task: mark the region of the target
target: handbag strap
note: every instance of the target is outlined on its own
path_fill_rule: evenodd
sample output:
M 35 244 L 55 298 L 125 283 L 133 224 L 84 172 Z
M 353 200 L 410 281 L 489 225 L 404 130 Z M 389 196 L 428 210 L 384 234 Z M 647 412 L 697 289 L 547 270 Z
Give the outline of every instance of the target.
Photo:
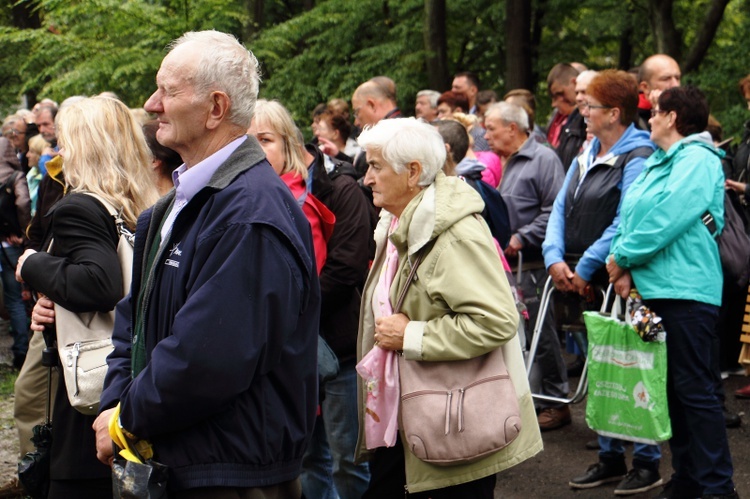
M 394 315 L 400 313 L 401 308 L 403 304 L 404 299 L 410 285 L 414 280 L 416 273 L 417 269 L 421 262 L 423 254 L 419 253 L 415 258 L 410 272 L 399 296 L 396 306 L 393 311 Z

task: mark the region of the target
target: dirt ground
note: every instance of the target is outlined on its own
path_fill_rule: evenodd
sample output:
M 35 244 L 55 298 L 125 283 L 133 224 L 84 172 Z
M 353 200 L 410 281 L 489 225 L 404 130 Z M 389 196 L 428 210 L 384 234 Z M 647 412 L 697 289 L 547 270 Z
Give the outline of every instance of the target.
M 498 475 L 495 498 L 510 499 L 548 498 L 559 499 L 571 498 L 586 499 L 613 497 L 614 484 L 583 491 L 572 491 L 567 484 L 571 478 L 580 474 L 591 464 L 597 461 L 597 451 L 586 450 L 584 446 L 586 442 L 595 438 L 595 434 L 587 428 L 584 418 L 585 402 L 571 406 L 573 414 L 573 423 L 563 429 L 543 434 L 545 450 L 535 457 Z M 734 479 L 740 497 L 750 497 L 750 400 L 736 400 L 732 394 L 735 390 L 750 382 L 750 378 L 742 376 L 730 376 L 725 382 L 728 409 L 743 415 L 743 426 L 728 431 L 735 472 Z M 13 401 L 11 397 L 0 397 L 0 488 L 15 478 L 18 452 L 18 443 L 12 416 Z M 10 365 L 10 339 L 0 320 L 0 365 Z M 666 482 L 671 473 L 669 447 L 664 444 L 661 473 Z M 655 493 L 651 492 L 632 497 L 654 497 Z M 632 451 L 628 449 L 628 462 Z
M 17 434 L 14 425 L 13 414 L 13 395 L 6 397 L 0 397 L 0 488 L 16 477 L 16 475 L 19 447 Z M 0 320 L 0 365 L 2 369 L 7 369 L 7 366 L 12 366 L 12 356 L 10 352 L 10 348 L 12 340 L 7 330 L 7 322 Z
M 616 483 L 608 484 L 594 489 L 574 491 L 568 487 L 568 480 L 585 472 L 588 466 L 598 461 L 597 451 L 585 449 L 585 442 L 596 438 L 596 434 L 585 425 L 585 401 L 579 404 L 572 405 L 573 423 L 559 430 L 543 433 L 544 451 L 535 457 L 511 469 L 499 474 L 495 494 L 495 498 L 512 499 L 545 498 L 563 499 L 567 498 L 586 499 L 614 497 L 613 492 Z M 750 400 L 738 400 L 733 395 L 734 391 L 750 383 L 750 378 L 743 376 L 731 376 L 724 382 L 728 410 L 743 415 L 743 424 L 739 428 L 727 429 L 734 468 L 734 480 L 739 497 L 750 497 Z M 665 483 L 671 475 L 669 446 L 665 443 L 662 447 L 662 458 L 660 472 Z M 636 498 L 654 497 L 659 488 L 646 493 L 630 496 Z M 633 447 L 626 447 L 627 463 L 631 463 Z

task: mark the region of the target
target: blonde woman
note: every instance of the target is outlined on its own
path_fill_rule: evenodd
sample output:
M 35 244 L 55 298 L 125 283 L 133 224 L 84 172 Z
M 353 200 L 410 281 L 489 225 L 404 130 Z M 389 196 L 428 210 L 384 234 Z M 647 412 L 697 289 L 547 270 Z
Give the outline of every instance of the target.
M 73 312 L 111 311 L 122 297 L 123 281 L 117 254 L 118 233 L 113 218 L 103 204 L 89 193 L 99 196 L 121 212 L 126 225 L 134 231 L 138 214 L 157 200 L 157 194 L 149 173 L 151 156 L 140 126 L 125 105 L 111 98 L 96 97 L 81 100 L 60 111 L 56 124 L 68 193 L 48 214 L 51 219 L 43 247 L 47 247 L 54 237 L 54 245 L 49 253 L 28 250 L 19 261 L 18 271 L 23 280 L 39 293 L 40 297 L 33 311 L 31 328 L 35 333 L 54 326 L 54 302 Z M 69 403 L 64 383 L 60 384 L 53 404 L 55 436 L 51 447 L 50 486 L 49 497 L 104 498 L 112 495 L 110 469 L 96 459 L 95 435 L 91 427 L 95 418 L 78 413 Z
M 289 188 L 301 207 L 311 225 L 318 274 L 320 274 L 327 257 L 327 242 L 332 232 L 335 218 L 328 208 L 312 195 L 311 185 L 308 181 L 308 170 L 305 161 L 305 150 L 301 135 L 289 113 L 279 102 L 260 99 L 257 103 L 253 119 L 247 133 L 256 138 L 265 152 L 268 162 Z
M 28 142 L 29 149 L 26 155 L 28 161 L 29 171 L 26 176 L 31 204 L 31 216 L 33 217 L 36 211 L 36 204 L 39 186 L 43 175 L 38 166 L 40 158 L 46 148 L 51 147 L 49 143 L 40 135 L 34 135 Z

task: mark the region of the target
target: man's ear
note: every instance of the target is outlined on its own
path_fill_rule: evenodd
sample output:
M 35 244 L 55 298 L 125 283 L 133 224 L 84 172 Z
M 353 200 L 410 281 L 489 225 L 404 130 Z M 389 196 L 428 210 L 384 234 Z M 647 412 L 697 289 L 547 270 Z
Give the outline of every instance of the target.
M 215 91 L 210 94 L 210 108 L 206 125 L 207 128 L 212 130 L 218 127 L 225 119 L 228 114 L 231 105 L 231 101 L 226 93 L 219 91 Z

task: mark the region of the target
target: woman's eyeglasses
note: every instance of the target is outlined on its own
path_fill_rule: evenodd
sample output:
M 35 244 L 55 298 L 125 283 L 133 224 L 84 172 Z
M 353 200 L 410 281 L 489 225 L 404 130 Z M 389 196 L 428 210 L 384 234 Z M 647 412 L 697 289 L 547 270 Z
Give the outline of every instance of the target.
M 650 114 L 652 118 L 658 114 L 667 113 L 670 111 L 659 109 L 651 109 Z
M 588 110 L 593 109 L 612 109 L 612 106 L 598 105 L 593 105 L 588 103 L 584 103 L 586 104 L 583 104 L 583 107 Z

